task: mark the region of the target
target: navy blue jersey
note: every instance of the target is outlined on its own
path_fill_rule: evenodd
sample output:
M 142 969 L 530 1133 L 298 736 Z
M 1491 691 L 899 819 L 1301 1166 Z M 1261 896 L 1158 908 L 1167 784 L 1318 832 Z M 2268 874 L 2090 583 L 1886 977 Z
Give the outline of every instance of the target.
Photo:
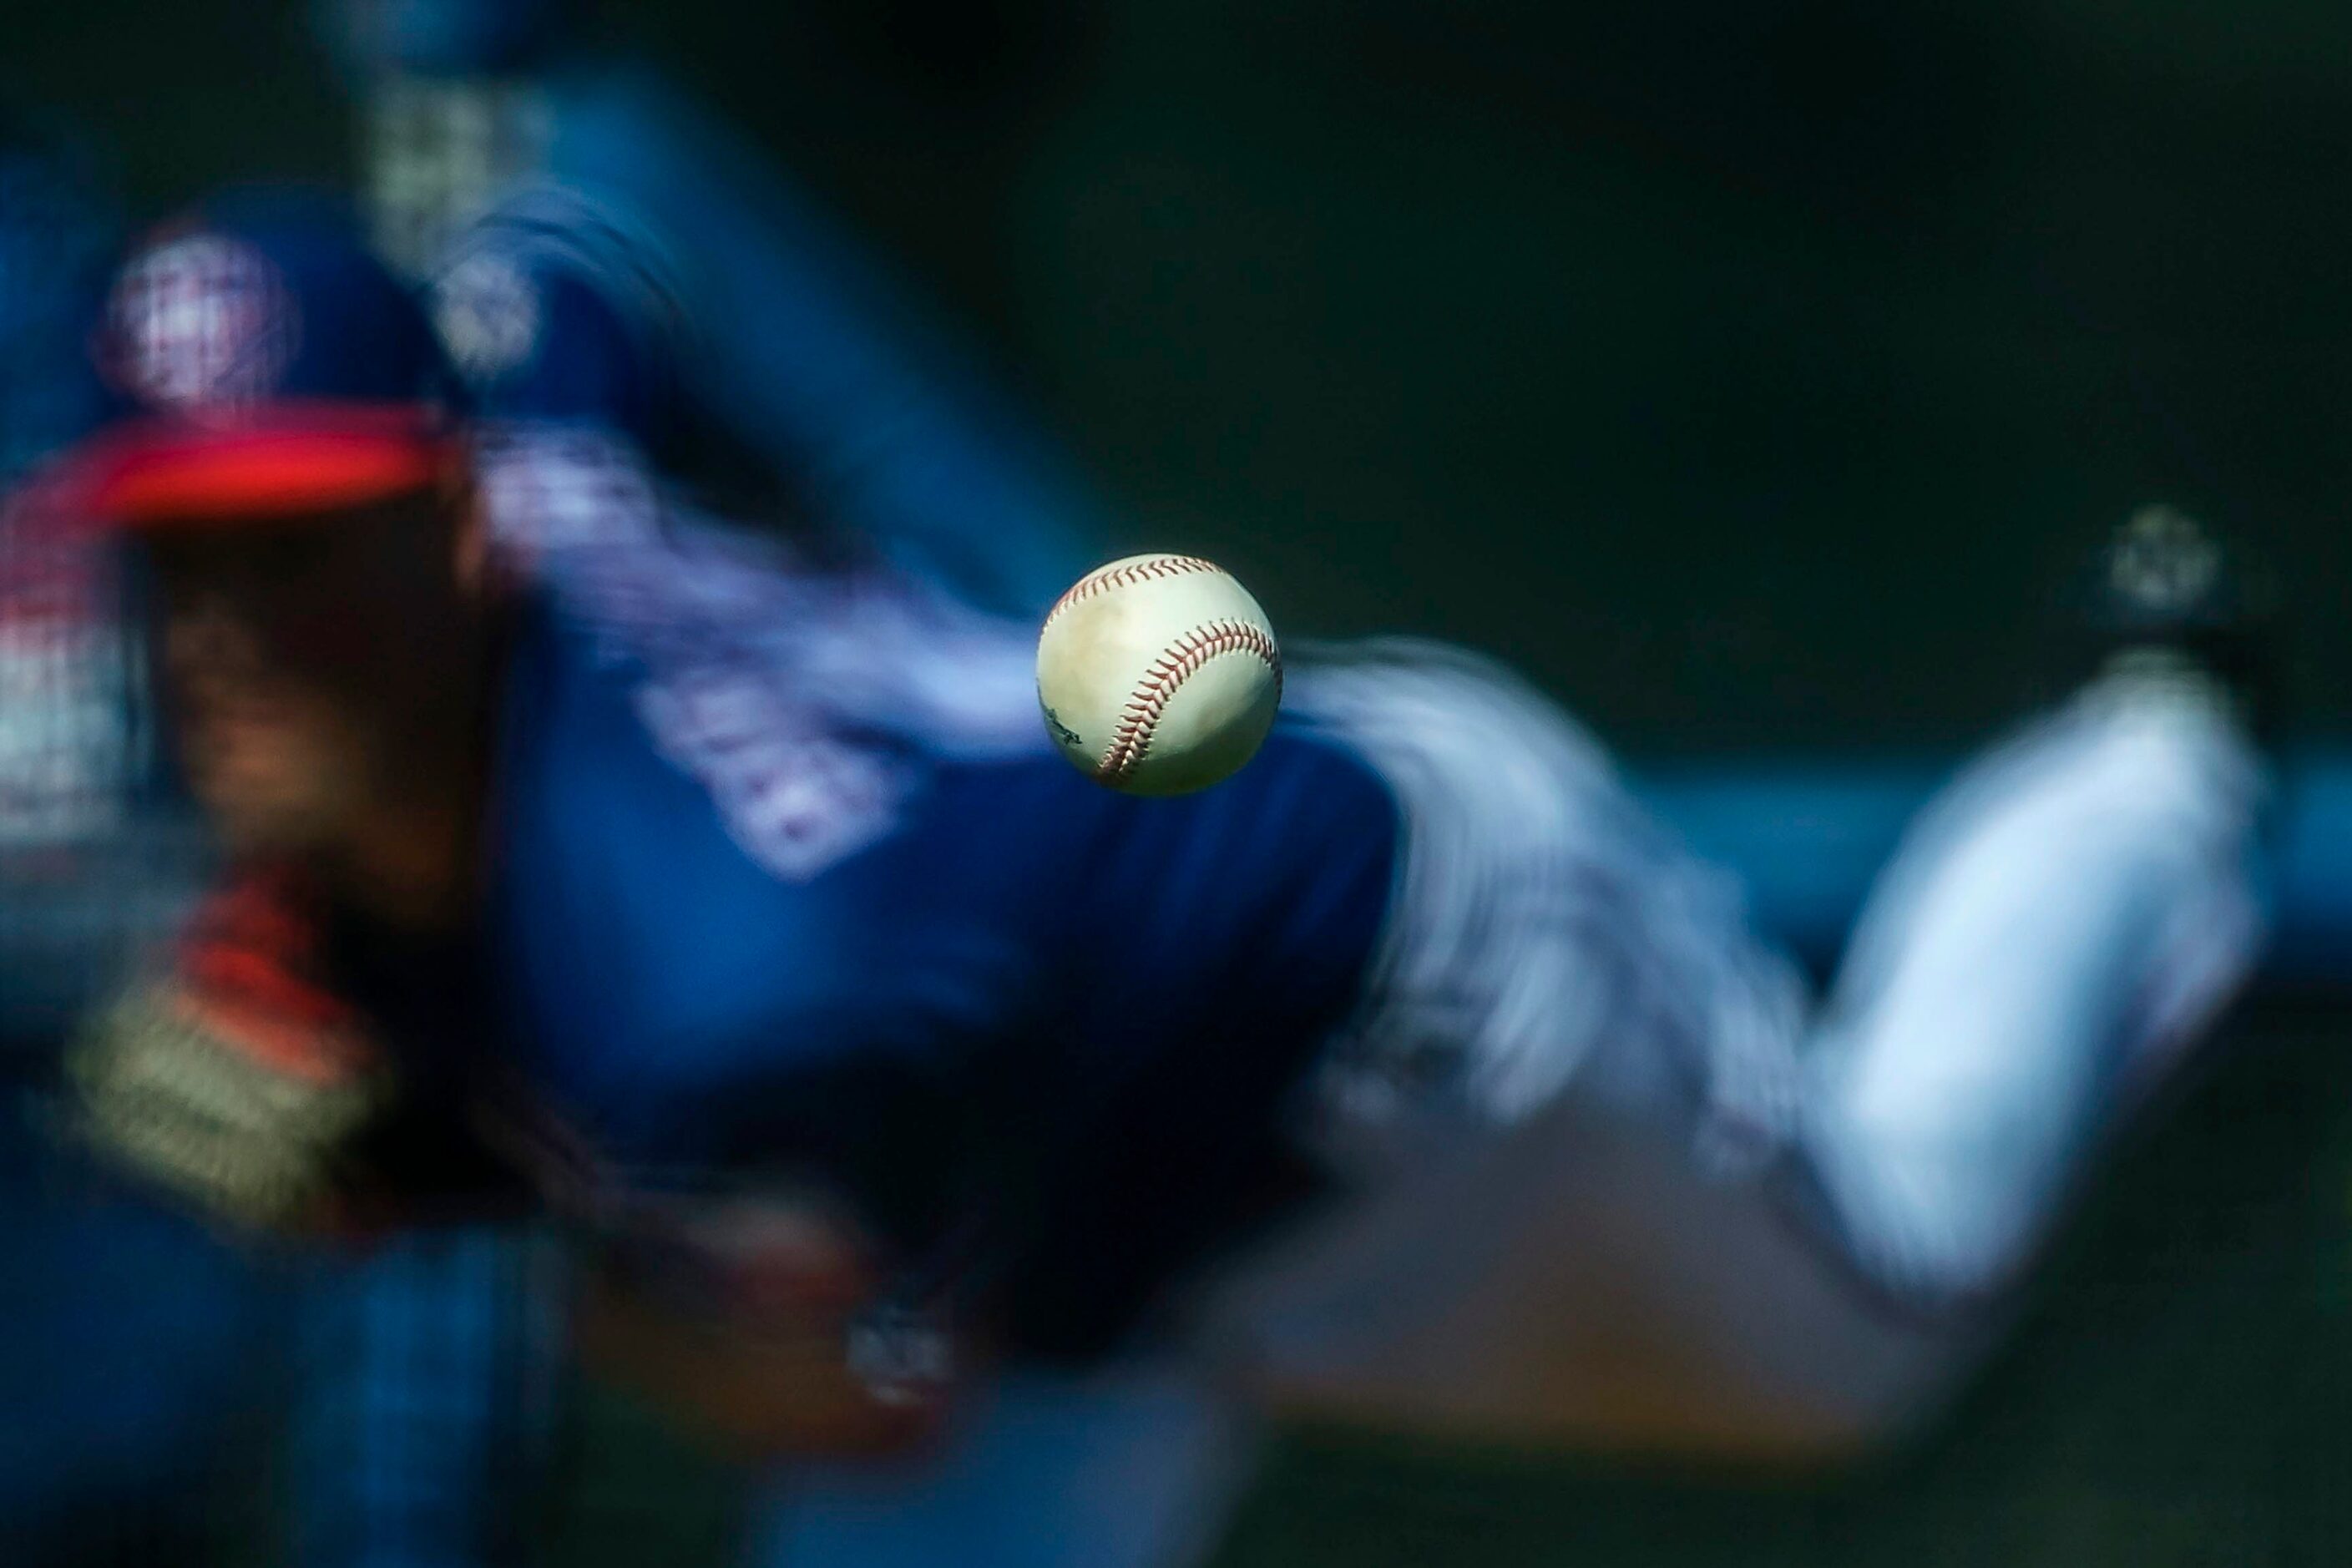
M 1287 721 L 1231 781 L 1187 798 L 1139 801 L 1087 782 L 1050 749 L 1027 686 L 1028 629 L 982 618 L 893 580 L 807 577 L 716 533 L 554 551 L 510 655 L 493 945 L 529 1077 L 604 1155 L 652 1183 L 764 1171 L 833 1182 L 908 1237 L 934 1234 L 978 1193 L 1000 1206 L 1045 1282 L 1083 1272 L 1097 1301 L 1144 1284 L 1263 1176 L 1286 1095 L 1353 1006 L 1389 900 L 1398 817 L 1387 787 L 1347 748 Z

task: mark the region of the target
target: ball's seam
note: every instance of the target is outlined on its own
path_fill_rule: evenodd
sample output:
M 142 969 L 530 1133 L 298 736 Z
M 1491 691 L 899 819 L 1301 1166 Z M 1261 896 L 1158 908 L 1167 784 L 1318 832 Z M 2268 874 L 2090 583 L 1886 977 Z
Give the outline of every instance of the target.
M 1049 609 L 1041 628 L 1051 626 L 1069 606 L 1111 589 L 1153 580 L 1221 570 L 1212 563 L 1199 558 L 1178 555 L 1156 555 L 1123 565 L 1102 567 L 1078 580 Z
M 1129 776 L 1146 756 L 1154 731 L 1172 698 L 1184 681 L 1216 656 L 1235 652 L 1254 653 L 1266 663 L 1274 676 L 1276 701 L 1279 702 L 1283 682 L 1283 668 L 1277 646 L 1267 629 L 1248 622 L 1228 619 L 1202 624 L 1171 644 L 1144 673 L 1130 695 L 1116 731 L 1097 766 L 1095 777 L 1107 784 L 1117 784 Z

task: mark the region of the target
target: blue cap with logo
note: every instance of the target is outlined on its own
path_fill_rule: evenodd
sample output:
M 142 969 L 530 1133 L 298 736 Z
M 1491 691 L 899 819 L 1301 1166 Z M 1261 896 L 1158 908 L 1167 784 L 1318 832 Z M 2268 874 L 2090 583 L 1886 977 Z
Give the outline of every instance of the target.
M 308 194 L 269 190 L 224 196 L 150 237 L 117 272 L 92 339 L 92 356 L 114 403 L 111 416 L 60 470 L 70 510 L 86 521 L 117 525 L 212 524 L 337 510 L 454 478 L 463 470 L 465 394 L 418 300 L 372 254 L 344 204 Z

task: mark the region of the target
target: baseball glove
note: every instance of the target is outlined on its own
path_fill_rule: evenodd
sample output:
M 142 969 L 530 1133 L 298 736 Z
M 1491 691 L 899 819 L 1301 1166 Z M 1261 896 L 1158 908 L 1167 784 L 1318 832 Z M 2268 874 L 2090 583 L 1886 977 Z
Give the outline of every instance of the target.
M 302 921 L 272 883 L 255 878 L 203 906 L 171 964 L 101 1011 L 68 1050 L 66 1064 L 68 1122 L 100 1157 L 207 1215 L 249 1227 L 297 1231 L 333 1226 L 344 1152 L 393 1100 L 394 1076 L 351 1012 L 305 974 L 312 945 Z

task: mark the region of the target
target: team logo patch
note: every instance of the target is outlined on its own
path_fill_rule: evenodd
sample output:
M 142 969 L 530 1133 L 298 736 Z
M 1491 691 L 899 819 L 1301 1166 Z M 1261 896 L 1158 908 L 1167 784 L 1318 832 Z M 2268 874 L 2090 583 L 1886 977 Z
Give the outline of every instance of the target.
M 649 673 L 635 692 L 635 709 L 664 755 L 703 784 L 734 842 L 772 875 L 789 880 L 806 880 L 886 836 L 894 826 L 910 779 L 879 750 L 835 732 L 822 719 L 778 695 L 775 679 L 753 669 L 688 666 Z
M 436 324 L 453 359 L 471 382 L 495 381 L 524 363 L 535 350 L 541 329 L 542 311 L 537 288 L 522 269 L 502 256 L 480 253 L 457 263 L 435 285 L 433 301 Z
M 292 297 L 268 258 L 250 245 L 217 234 L 198 234 L 164 243 L 146 252 L 125 269 L 110 301 L 107 370 L 119 387 L 150 405 L 179 413 L 234 410 L 269 396 L 294 357 L 300 326 Z
M 478 474 L 494 541 L 514 565 L 529 571 L 545 555 L 593 546 L 643 542 L 656 535 L 658 501 L 647 473 L 627 447 L 598 431 L 514 426 L 487 429 L 480 443 Z

